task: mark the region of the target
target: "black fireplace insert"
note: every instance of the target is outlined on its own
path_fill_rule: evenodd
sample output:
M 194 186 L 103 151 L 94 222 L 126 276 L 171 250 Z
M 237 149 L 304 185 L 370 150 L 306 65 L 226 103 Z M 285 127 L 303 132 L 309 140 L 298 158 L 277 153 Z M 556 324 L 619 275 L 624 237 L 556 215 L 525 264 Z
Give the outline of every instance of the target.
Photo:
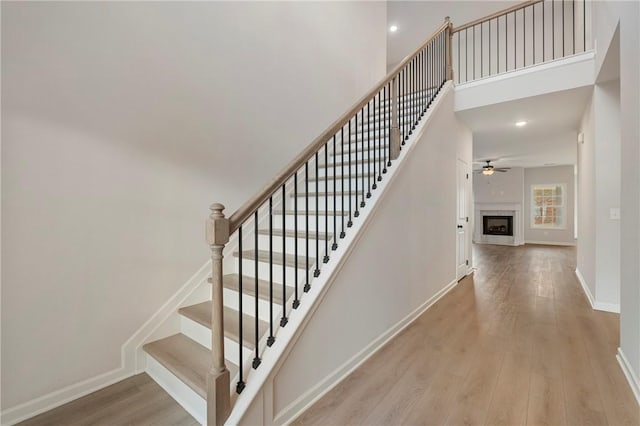
M 483 216 L 483 235 L 492 235 L 513 236 L 513 216 Z

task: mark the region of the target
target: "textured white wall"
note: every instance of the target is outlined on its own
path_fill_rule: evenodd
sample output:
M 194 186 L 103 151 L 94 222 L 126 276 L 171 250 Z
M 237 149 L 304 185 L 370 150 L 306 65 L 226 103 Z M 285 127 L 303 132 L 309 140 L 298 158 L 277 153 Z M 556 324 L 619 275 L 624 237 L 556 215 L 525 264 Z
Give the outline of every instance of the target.
M 574 198 L 575 194 L 574 175 L 574 165 L 561 166 L 529 168 L 524 169 L 524 229 L 525 241 L 571 244 L 575 244 L 574 233 Z M 531 227 L 531 186 L 538 184 L 564 184 L 567 191 L 565 195 L 565 224 L 564 229 L 540 229 Z
M 210 202 L 225 202 L 229 215 L 381 77 L 385 72 L 386 4 L 365 2 L 299 3 L 288 2 L 140 3 L 2 3 L 2 264 L 2 408 L 6 409 L 119 367 L 121 345 L 206 261 L 208 254 L 203 239 L 203 224 Z

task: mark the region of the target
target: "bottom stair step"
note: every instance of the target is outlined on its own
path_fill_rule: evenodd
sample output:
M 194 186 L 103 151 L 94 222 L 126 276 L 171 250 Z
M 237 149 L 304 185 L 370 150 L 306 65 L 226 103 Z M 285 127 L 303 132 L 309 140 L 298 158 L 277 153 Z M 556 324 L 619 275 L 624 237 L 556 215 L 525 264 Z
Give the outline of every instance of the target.
M 211 351 L 182 334 L 176 334 L 144 345 L 142 349 L 146 352 L 203 398 L 206 399 L 207 385 L 206 387 L 207 373 L 211 366 L 212 358 Z M 232 380 L 238 371 L 237 366 L 227 361 L 226 364 L 230 372 L 230 380 Z

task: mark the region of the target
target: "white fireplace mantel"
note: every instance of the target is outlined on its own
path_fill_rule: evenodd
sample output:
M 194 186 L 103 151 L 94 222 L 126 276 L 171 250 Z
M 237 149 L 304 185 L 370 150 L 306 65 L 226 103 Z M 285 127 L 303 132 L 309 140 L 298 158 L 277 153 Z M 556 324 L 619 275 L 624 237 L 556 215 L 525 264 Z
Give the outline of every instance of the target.
M 518 203 L 475 203 L 474 210 L 475 225 L 473 239 L 475 243 L 486 244 L 512 245 L 515 246 L 524 244 L 524 224 L 522 212 L 522 204 Z M 502 215 L 513 215 L 513 236 L 491 235 L 483 235 L 482 230 L 483 216 L 499 216 Z

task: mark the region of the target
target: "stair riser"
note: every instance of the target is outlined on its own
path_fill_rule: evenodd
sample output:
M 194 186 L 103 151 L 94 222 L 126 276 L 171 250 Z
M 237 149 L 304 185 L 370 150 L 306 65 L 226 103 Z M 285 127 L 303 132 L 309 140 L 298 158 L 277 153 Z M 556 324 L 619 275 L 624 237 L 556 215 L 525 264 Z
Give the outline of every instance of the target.
M 194 391 L 170 371 L 163 366 L 151 356 L 146 353 L 147 361 L 147 366 L 145 370 L 162 388 L 201 424 L 206 424 L 206 401 L 199 394 Z
M 295 222 L 297 221 L 298 229 L 300 231 L 305 231 L 305 215 L 298 215 L 297 218 L 292 215 L 285 215 L 285 223 L 286 229 L 294 229 Z M 326 231 L 325 224 L 324 215 L 319 215 L 320 220 L 318 224 L 318 228 L 320 232 Z M 316 222 L 311 218 L 315 219 L 315 215 L 309 214 L 309 230 L 316 230 Z M 274 215 L 274 224 L 277 223 L 279 228 L 281 227 L 282 221 L 282 216 L 278 215 Z M 329 231 L 333 233 L 333 216 L 329 214 L 328 221 Z M 336 221 L 339 229 L 342 220 L 342 216 L 336 216 Z M 344 218 L 346 224 L 348 216 Z
M 239 294 L 237 291 L 229 289 L 223 289 L 223 295 L 224 305 L 235 310 L 239 310 Z M 255 309 L 255 297 L 249 294 L 243 294 L 243 312 L 253 317 Z M 259 319 L 267 321 L 269 317 L 268 316 L 269 302 L 258 296 Z M 254 289 L 255 285 L 254 280 L 243 280 L 243 289 L 248 289 L 246 288 Z M 280 309 L 280 306 L 274 302 L 274 309 Z
M 366 203 L 367 199 L 362 195 L 358 195 L 357 200 L 355 196 L 350 197 L 346 196 L 342 197 L 339 195 L 335 198 L 331 196 L 325 198 L 323 193 L 321 192 L 322 196 L 319 196 L 317 200 L 318 210 L 325 210 L 325 205 L 331 212 L 334 208 L 334 203 L 336 210 L 349 210 L 349 201 L 351 198 L 351 210 L 354 211 L 357 203 L 358 207 L 363 199 Z M 316 210 L 316 200 L 315 196 L 310 196 L 308 205 L 309 205 L 310 212 Z M 310 229 L 315 229 L 315 219 L 315 215 L 310 215 L 309 221 L 314 223 L 310 225 Z M 299 208 L 304 206 L 306 201 L 302 196 L 299 200 L 303 200 L 302 206 L 299 201 Z M 362 187 L 362 182 L 358 182 L 359 191 Z M 322 216 L 318 216 L 320 221 L 324 220 Z M 365 196 L 366 194 L 366 188 L 365 190 Z
M 287 254 L 294 254 L 295 250 L 295 243 L 297 240 L 298 246 L 298 255 L 306 255 L 306 239 L 302 237 L 296 239 L 292 237 L 285 237 L 285 249 Z M 273 252 L 283 252 L 283 245 L 282 236 L 274 236 L 272 241 L 273 247 Z M 261 250 L 269 250 L 269 235 L 261 235 L 259 238 L 259 246 Z M 309 252 L 311 256 L 316 257 L 315 249 L 316 241 L 311 234 L 309 240 Z M 319 240 L 319 244 L 323 247 L 325 243 L 323 239 Z M 310 216 L 310 221 L 313 220 L 315 224 L 315 215 L 312 219 Z M 319 216 L 319 220 L 324 220 L 324 217 Z M 304 233 L 304 230 L 298 232 Z
M 324 193 L 327 188 L 329 192 L 334 192 L 334 180 L 335 182 L 335 188 L 336 192 L 348 191 L 349 185 L 350 183 L 352 189 L 356 187 L 361 188 L 363 187 L 363 176 L 364 178 L 364 187 L 367 188 L 369 184 L 368 179 L 373 185 L 374 179 L 377 179 L 377 174 L 374 176 L 374 163 L 371 164 L 371 175 L 368 174 L 368 170 L 364 170 L 364 175 L 361 176 L 362 170 L 359 170 L 358 180 L 354 177 L 350 179 L 346 179 L 342 180 L 338 174 L 337 179 L 332 179 L 332 174 L 331 172 L 326 180 L 318 180 L 318 191 L 320 194 Z M 310 183 L 310 192 L 316 193 L 315 181 Z M 378 168 L 383 167 L 376 164 L 376 174 Z
M 211 330 L 188 318 L 181 316 L 180 321 L 181 333 L 205 347 L 211 350 Z M 225 350 L 225 358 L 227 361 L 238 365 L 239 359 L 239 346 L 237 342 L 226 337 L 224 338 Z M 245 347 L 243 348 L 243 357 L 246 361 L 251 355 L 251 350 Z
M 253 277 L 255 273 L 255 266 L 253 260 L 243 259 L 243 275 Z M 260 279 L 267 280 L 269 279 L 269 264 L 266 262 L 258 262 L 258 275 Z M 305 284 L 305 278 L 306 257 L 300 257 L 299 260 L 298 274 L 299 284 Z M 293 286 L 296 272 L 296 269 L 292 267 L 285 267 L 286 281 L 287 286 Z M 273 266 L 273 274 L 274 280 L 283 281 L 283 266 L 275 264 Z M 314 264 L 310 259 L 310 267 L 309 274 L 310 280 L 313 275 L 313 270 Z M 323 255 L 322 250 L 320 255 Z
M 348 160 L 344 165 L 336 164 L 336 175 L 353 175 L 355 179 L 356 171 L 360 179 L 363 172 L 368 172 L 368 161 L 361 162 L 362 158 L 359 156 L 357 164 L 354 157 L 351 165 L 349 168 Z M 327 168 L 324 164 L 319 164 L 318 173 L 318 177 L 332 176 L 334 175 L 333 164 L 330 162 Z M 388 154 L 383 157 L 376 155 L 371 158 L 371 169 L 373 173 L 374 162 L 377 164 L 382 164 L 384 160 L 387 160 Z M 315 183 L 310 182 L 310 191 L 311 193 L 315 187 Z M 304 186 L 298 185 L 298 192 L 304 192 Z

